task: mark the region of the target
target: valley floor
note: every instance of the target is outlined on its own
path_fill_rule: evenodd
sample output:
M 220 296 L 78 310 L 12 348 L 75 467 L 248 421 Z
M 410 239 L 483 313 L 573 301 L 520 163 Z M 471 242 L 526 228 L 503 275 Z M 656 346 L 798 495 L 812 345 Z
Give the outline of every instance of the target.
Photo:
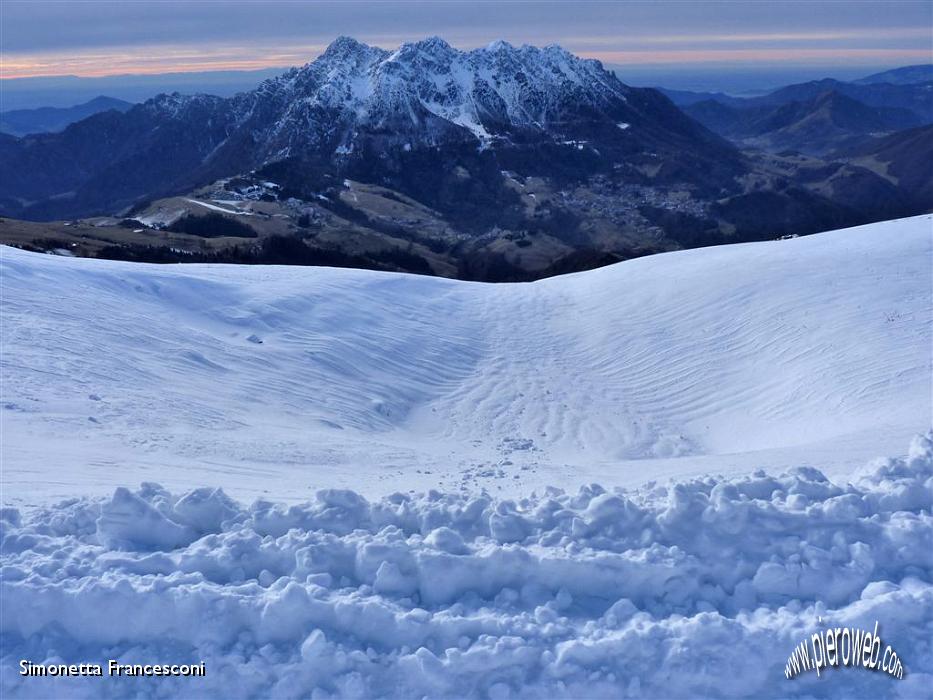
M 933 448 L 930 444 L 933 217 L 924 216 L 795 239 L 676 252 L 530 284 L 490 285 L 358 270 L 219 266 L 157 266 L 49 256 L 2 248 L 2 403 L 0 688 L 4 697 L 376 697 L 691 697 L 704 696 L 929 697 L 933 680 Z M 852 667 L 786 681 L 784 666 L 794 647 L 823 625 L 872 627 L 875 621 L 908 670 L 904 681 Z M 110 657 L 126 663 L 207 663 L 206 679 L 22 678 L 18 663 L 105 663 Z

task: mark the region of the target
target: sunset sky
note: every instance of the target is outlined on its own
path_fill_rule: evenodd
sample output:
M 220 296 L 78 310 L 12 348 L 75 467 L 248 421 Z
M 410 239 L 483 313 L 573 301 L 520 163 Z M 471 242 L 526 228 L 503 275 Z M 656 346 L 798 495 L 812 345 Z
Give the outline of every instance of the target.
M 757 64 L 884 67 L 933 61 L 933 4 L 930 0 L 873 2 L 768 2 L 752 0 L 725 2 L 420 2 L 223 2 L 210 0 L 82 1 L 3 0 L 0 8 L 3 78 L 61 75 L 97 76 L 118 74 L 265 68 L 301 64 L 315 57 L 338 35 L 345 34 L 385 48 L 437 34 L 459 48 L 472 48 L 502 38 L 516 44 L 558 44 L 578 54 L 621 65 L 661 65 L 688 64 L 739 68 Z

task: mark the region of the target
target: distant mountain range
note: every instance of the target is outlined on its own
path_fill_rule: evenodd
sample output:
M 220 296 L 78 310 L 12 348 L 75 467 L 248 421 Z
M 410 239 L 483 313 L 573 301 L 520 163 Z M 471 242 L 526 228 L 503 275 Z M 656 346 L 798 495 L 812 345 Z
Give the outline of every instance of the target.
M 133 103 L 142 102 L 158 94 L 177 91 L 188 94 L 204 93 L 220 96 L 231 96 L 239 92 L 253 89 L 263 80 L 273 77 L 287 70 L 287 65 L 279 68 L 239 71 L 196 71 L 176 73 L 146 74 L 131 74 L 91 77 L 68 75 L 21 78 L 6 78 L 1 80 L 4 110 L 34 109 L 44 107 L 56 107 L 63 108 L 88 101 L 99 95 L 105 95 Z
M 99 96 L 87 102 L 66 108 L 44 107 L 33 109 L 15 110 L 0 112 L 0 132 L 16 136 L 46 132 L 58 132 L 73 123 L 98 113 L 110 110 L 125 112 L 134 105 L 129 102 L 104 96 Z
M 826 154 L 871 135 L 878 135 L 929 123 L 911 109 L 894 107 L 870 106 L 835 90 L 827 90 L 809 99 L 793 100 L 775 104 L 765 103 L 736 107 L 723 104 L 717 100 L 707 100 L 685 107 L 686 112 L 715 132 L 746 145 L 773 151 L 793 150 L 816 155 Z
M 814 155 L 824 155 L 852 144 L 863 138 L 933 123 L 933 66 L 909 66 L 851 82 L 826 79 L 787 86 L 763 96 L 751 98 L 739 98 L 717 93 L 695 93 L 680 91 L 663 91 L 691 116 L 711 130 L 743 145 L 774 151 L 795 150 Z
M 668 183 L 686 178 L 698 187 L 719 192 L 743 167 L 737 150 L 690 119 L 656 91 L 626 87 L 596 61 L 580 59 L 557 47 L 514 47 L 501 41 L 484 49 L 461 53 L 436 37 L 389 52 L 345 37 L 336 40 L 316 61 L 260 84 L 258 89 L 225 99 L 206 95 L 161 95 L 123 113 L 107 112 L 76 123 L 61 133 L 0 139 L 2 210 L 31 218 L 78 216 L 125 207 L 142 197 L 178 192 L 217 178 L 276 164 L 277 176 L 299 191 L 310 184 L 304 174 L 329 169 L 355 177 L 401 182 L 433 192 L 437 184 L 451 178 L 447 162 L 454 153 L 481 170 L 495 165 L 495 178 L 477 171 L 479 191 L 496 186 L 499 171 L 532 165 L 542 173 L 566 177 L 618 169 L 637 179 Z M 451 202 L 464 201 L 463 192 L 450 192 Z M 476 191 L 474 207 L 489 202 Z
M 858 84 L 887 83 L 899 85 L 908 84 L 926 83 L 933 82 L 933 64 L 920 64 L 897 68 L 877 73 L 852 81 Z
M 582 59 L 558 47 L 516 47 L 501 41 L 473 51 L 458 51 L 437 36 L 388 51 L 341 36 L 317 59 L 233 96 L 163 94 L 127 109 L 102 111 L 55 133 L 0 137 L 0 215 L 37 221 L 100 216 L 80 237 L 58 225 L 16 228 L 17 240 L 43 241 L 39 248 L 74 243 L 80 251 L 133 258 L 319 262 L 427 272 L 477 279 L 528 279 L 670 249 L 811 232 L 925 211 L 931 204 L 918 178 L 894 176 L 907 153 L 891 145 L 877 157 L 854 149 L 879 135 L 921 124 L 930 99 L 919 84 L 817 82 L 794 85 L 755 99 L 669 92 L 685 111 L 655 89 L 629 87 L 597 61 Z M 85 248 L 97 228 L 119 224 L 131 232 Z M 843 148 L 854 154 L 836 162 L 794 156 L 788 149 L 812 153 L 841 153 Z

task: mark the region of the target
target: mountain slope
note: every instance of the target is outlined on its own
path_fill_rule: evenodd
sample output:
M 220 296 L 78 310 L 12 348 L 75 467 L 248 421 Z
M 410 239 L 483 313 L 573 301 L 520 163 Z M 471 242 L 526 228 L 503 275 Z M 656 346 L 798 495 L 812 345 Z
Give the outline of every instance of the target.
M 920 124 L 930 123 L 933 118 L 933 83 L 928 82 L 905 84 L 878 83 L 858 84 L 830 79 L 824 79 L 786 86 L 766 95 L 745 100 L 747 105 L 777 105 L 793 101 L 804 101 L 811 100 L 829 91 L 834 91 L 871 107 L 906 109 L 913 113 Z
M 733 96 L 720 92 L 698 92 L 686 90 L 680 90 L 670 89 L 658 86 L 656 89 L 670 99 L 676 105 L 681 108 L 705 101 L 714 101 L 720 104 L 729 105 L 734 103 L 739 105 L 743 103 L 743 98 Z
M 930 167 L 930 163 L 933 159 L 933 125 L 903 131 L 883 137 L 862 142 L 839 152 L 837 156 L 877 172 L 895 182 L 900 190 L 915 201 L 917 206 L 930 207 L 933 202 L 933 171 Z
M 91 100 L 66 108 L 43 107 L 34 109 L 12 110 L 0 112 L 0 131 L 14 136 L 21 136 L 32 133 L 61 131 L 70 124 L 79 121 L 97 113 L 114 109 L 121 112 L 125 112 L 132 107 L 132 103 L 105 96 L 99 96 Z
M 896 85 L 907 84 L 926 83 L 933 82 L 933 64 L 919 64 L 917 65 L 906 66 L 870 75 L 852 82 L 859 84 L 887 83 Z
M 747 145 L 773 151 L 794 150 L 809 154 L 822 155 L 861 140 L 867 135 L 889 132 L 915 126 L 923 122 L 911 111 L 903 108 L 871 107 L 835 90 L 828 90 L 810 99 L 740 106 L 730 106 L 714 99 L 704 100 L 685 107 L 687 113 L 708 128 L 722 135 Z
M 803 463 L 819 455 L 824 467 L 843 471 L 881 452 L 898 453 L 914 433 L 930 427 L 931 219 L 927 216 L 788 240 L 700 249 L 655 256 L 531 284 L 489 285 L 359 270 L 223 266 L 156 266 L 44 256 L 2 247 L 4 372 L 3 447 L 5 491 L 23 498 L 107 492 L 114 484 L 157 479 L 171 488 L 212 483 L 215 470 L 225 472 L 224 488 L 235 494 L 301 498 L 310 486 L 349 486 L 369 492 L 466 485 L 526 490 L 552 484 L 572 487 L 596 479 L 608 485 L 641 482 L 661 475 Z
M 906 110 L 918 124 L 930 123 L 933 118 L 933 80 L 921 65 L 914 70 L 907 72 L 903 80 L 893 79 L 889 81 L 864 79 L 851 82 L 841 81 L 829 78 L 788 85 L 757 97 L 737 97 L 720 93 L 683 91 L 659 89 L 680 107 L 684 108 L 707 102 L 713 102 L 727 107 L 746 110 L 778 107 L 793 102 L 807 103 L 826 93 L 834 92 L 872 107 L 885 110 Z
M 671 96 L 688 114 L 711 130 L 740 144 L 775 152 L 795 150 L 812 155 L 822 155 L 853 145 L 868 135 L 877 135 L 933 123 L 933 81 L 907 80 L 884 82 L 880 79 L 887 74 L 879 74 L 879 79 L 850 82 L 826 79 L 785 86 L 766 95 L 752 98 L 737 98 L 718 94 L 673 92 Z M 917 66 L 896 75 L 923 77 L 922 66 Z
M 405 45 L 392 53 L 341 36 L 314 62 L 265 82 L 255 90 L 227 99 L 199 96 L 161 95 L 117 117 L 87 119 L 58 134 L 2 141 L 0 204 L 4 213 L 38 219 L 80 215 L 125 206 L 140 197 L 173 193 L 278 161 L 293 160 L 295 171 L 365 174 L 374 181 L 400 176 L 409 153 L 422 155 L 428 178 L 446 167 L 437 150 L 465 155 L 491 150 L 504 154 L 497 170 L 520 165 L 559 173 L 609 171 L 617 164 L 633 178 L 670 182 L 677 179 L 693 180 L 697 186 L 718 189 L 744 168 L 733 147 L 693 122 L 656 91 L 626 87 L 596 61 L 580 59 L 557 47 L 515 47 L 503 42 L 469 52 L 457 51 L 437 37 Z

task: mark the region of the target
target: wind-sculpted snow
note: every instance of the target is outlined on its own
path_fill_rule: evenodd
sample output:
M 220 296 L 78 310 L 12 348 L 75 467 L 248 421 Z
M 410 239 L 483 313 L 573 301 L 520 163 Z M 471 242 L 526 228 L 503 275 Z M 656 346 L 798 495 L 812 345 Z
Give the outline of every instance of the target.
M 819 464 L 829 476 L 844 475 L 878 454 L 894 454 L 931 424 L 931 218 L 924 216 L 795 239 L 685 251 L 632 260 L 594 271 L 526 284 L 489 285 L 371 271 L 289 267 L 138 264 L 58 257 L 0 247 L 2 286 L 2 404 L 4 505 L 29 505 L 61 498 L 112 493 L 115 485 L 158 481 L 177 493 L 201 484 L 219 484 L 235 498 L 307 499 L 319 488 L 351 488 L 372 498 L 396 490 L 489 491 L 517 497 L 551 484 L 574 491 L 581 483 L 633 486 L 652 478 Z
M 109 499 L 76 499 L 26 512 L 2 510 L 2 689 L 4 697 L 359 697 L 929 697 L 933 668 L 933 443 L 933 433 L 915 439 L 906 458 L 874 462 L 847 483 L 834 483 L 812 467 L 773 476 L 762 472 L 728 480 L 709 477 L 624 491 L 589 485 L 571 494 L 554 489 L 514 501 L 451 493 L 394 494 L 373 502 L 349 490 L 320 490 L 312 501 L 291 507 L 259 500 L 247 508 L 210 487 L 175 496 L 156 484 L 117 489 Z M 870 627 L 878 620 L 884 640 L 898 650 L 907 672 L 904 680 L 853 668 L 785 680 L 783 667 L 790 651 L 819 625 Z M 20 658 L 40 662 L 207 663 L 206 678 L 160 679 L 21 678 L 17 673 Z

